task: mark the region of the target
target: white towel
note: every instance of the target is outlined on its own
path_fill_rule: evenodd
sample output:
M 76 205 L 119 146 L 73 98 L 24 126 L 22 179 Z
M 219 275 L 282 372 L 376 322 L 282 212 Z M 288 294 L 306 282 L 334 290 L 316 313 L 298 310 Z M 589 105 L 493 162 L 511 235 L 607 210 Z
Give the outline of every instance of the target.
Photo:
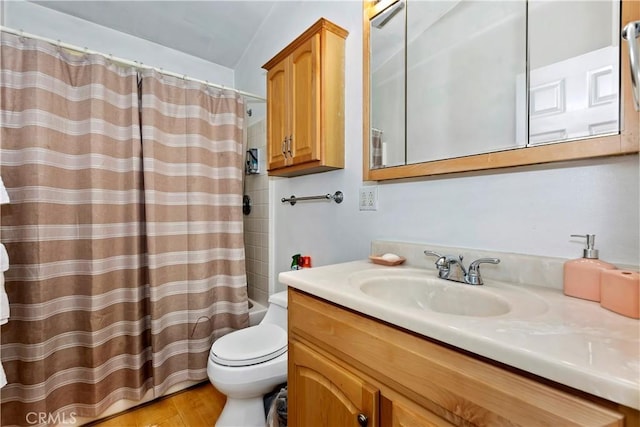
M 7 383 L 6 377 L 1 361 L 0 363 L 0 388 L 4 387 Z M 5 296 L 6 298 L 6 293 L 4 293 L 4 274 L 0 272 L 0 289 Z M 0 315 L 4 316 L 4 307 L 3 307 L 1 308 L 0 309 Z M 8 299 L 7 301 L 7 318 L 8 316 Z M 5 319 L 4 321 L 0 323 L 1 324 L 7 323 Z
M 3 368 L 1 362 L 0 363 L 0 388 L 4 387 L 7 383 L 6 376 Z
M 2 271 L 0 271 L 0 325 L 7 323 L 10 315 L 10 311 L 8 301 L 8 297 L 5 291 L 4 285 L 5 281 L 4 277 L 4 273 L 8 268 L 8 256 L 5 249 L 4 245 L 0 244 L 0 257 L 2 261 Z M 0 388 L 4 387 L 7 383 L 6 376 L 3 368 L 0 361 Z M 6 262 L 6 268 L 4 267 Z
M 0 204 L 5 204 L 10 203 L 10 200 L 4 184 L 1 177 L 0 178 Z
M 0 272 L 8 271 L 9 267 L 9 259 L 8 254 L 4 245 L 0 243 Z
M 5 281 L 3 273 L 0 273 L 0 325 L 7 323 L 10 316 L 10 310 L 9 305 L 8 296 L 5 290 L 4 285 Z
M 5 290 L 4 286 L 5 280 L 4 275 L 4 271 L 8 270 L 9 266 L 9 260 L 8 255 L 6 249 L 4 245 L 0 243 L 0 325 L 7 323 L 8 319 L 10 315 L 8 297 Z

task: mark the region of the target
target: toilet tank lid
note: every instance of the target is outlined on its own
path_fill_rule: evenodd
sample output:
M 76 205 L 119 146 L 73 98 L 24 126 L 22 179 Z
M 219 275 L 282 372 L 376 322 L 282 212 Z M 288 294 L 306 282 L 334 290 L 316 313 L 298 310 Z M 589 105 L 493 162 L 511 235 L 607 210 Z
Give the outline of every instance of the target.
M 271 295 L 268 300 L 270 304 L 275 304 L 281 307 L 286 308 L 288 307 L 288 302 L 287 291 L 283 291 Z

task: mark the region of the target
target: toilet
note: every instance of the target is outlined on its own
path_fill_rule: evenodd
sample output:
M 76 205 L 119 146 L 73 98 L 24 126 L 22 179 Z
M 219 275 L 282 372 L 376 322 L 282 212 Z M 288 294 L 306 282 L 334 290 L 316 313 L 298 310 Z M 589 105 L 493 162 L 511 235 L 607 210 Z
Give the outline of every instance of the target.
M 266 422 L 263 400 L 264 395 L 272 391 L 277 385 L 287 381 L 287 291 L 271 294 L 266 315 L 258 325 L 231 332 L 214 342 L 211 348 L 207 369 L 208 377 L 216 389 L 227 397 L 226 403 L 215 427 L 244 427 L 257 426 L 264 427 Z

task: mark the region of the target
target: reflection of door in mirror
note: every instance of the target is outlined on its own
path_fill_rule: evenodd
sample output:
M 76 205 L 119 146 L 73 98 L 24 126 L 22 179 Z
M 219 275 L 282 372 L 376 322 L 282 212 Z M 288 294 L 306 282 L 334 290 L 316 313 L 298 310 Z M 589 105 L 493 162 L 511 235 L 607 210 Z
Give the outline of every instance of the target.
M 604 0 L 571 1 L 529 0 L 529 58 L 530 62 L 529 79 L 529 145 L 619 133 L 619 85 L 620 1 Z M 518 111 L 519 128 L 524 129 L 525 114 Z M 524 85 L 524 75 L 520 82 Z
M 517 101 L 524 102 L 525 88 L 517 88 L 516 82 L 518 74 L 524 74 L 526 65 L 526 2 L 522 0 L 509 1 L 444 1 L 428 2 L 416 1 L 408 3 L 407 48 L 407 163 L 416 163 L 514 148 L 518 146 L 514 113 Z M 521 91 L 523 96 L 518 96 L 517 90 Z
M 370 57 L 371 115 L 370 168 L 374 169 L 405 164 L 405 44 L 405 26 L 406 10 L 402 0 L 391 4 L 371 20 L 370 37 L 372 47 Z

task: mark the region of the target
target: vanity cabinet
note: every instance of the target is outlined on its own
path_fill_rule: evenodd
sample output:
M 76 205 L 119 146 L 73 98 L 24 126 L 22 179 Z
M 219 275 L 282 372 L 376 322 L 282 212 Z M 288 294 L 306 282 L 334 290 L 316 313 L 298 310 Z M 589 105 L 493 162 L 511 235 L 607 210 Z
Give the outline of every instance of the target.
M 329 426 L 341 426 L 358 425 L 372 427 L 378 426 L 377 419 L 379 396 L 379 391 L 360 377 L 300 342 L 294 342 L 289 349 L 290 361 L 289 390 L 292 390 L 288 405 L 290 409 L 288 418 L 293 425 L 302 426 L 324 425 Z
M 382 399 L 381 412 L 384 422 L 383 426 L 398 427 L 450 427 L 456 425 L 449 422 L 424 408 L 419 406 L 407 399 L 401 396 L 396 398 L 392 401 L 386 397 Z
M 289 340 L 289 419 L 292 426 L 423 426 L 534 426 L 538 425 L 615 426 L 639 425 L 638 411 L 598 398 L 473 355 L 330 303 L 318 298 L 290 288 L 288 308 Z M 368 420 L 359 423 L 358 417 L 361 413 Z
M 348 31 L 322 18 L 262 67 L 267 70 L 267 159 L 269 175 L 288 177 L 326 171 L 344 167 L 344 44 Z

